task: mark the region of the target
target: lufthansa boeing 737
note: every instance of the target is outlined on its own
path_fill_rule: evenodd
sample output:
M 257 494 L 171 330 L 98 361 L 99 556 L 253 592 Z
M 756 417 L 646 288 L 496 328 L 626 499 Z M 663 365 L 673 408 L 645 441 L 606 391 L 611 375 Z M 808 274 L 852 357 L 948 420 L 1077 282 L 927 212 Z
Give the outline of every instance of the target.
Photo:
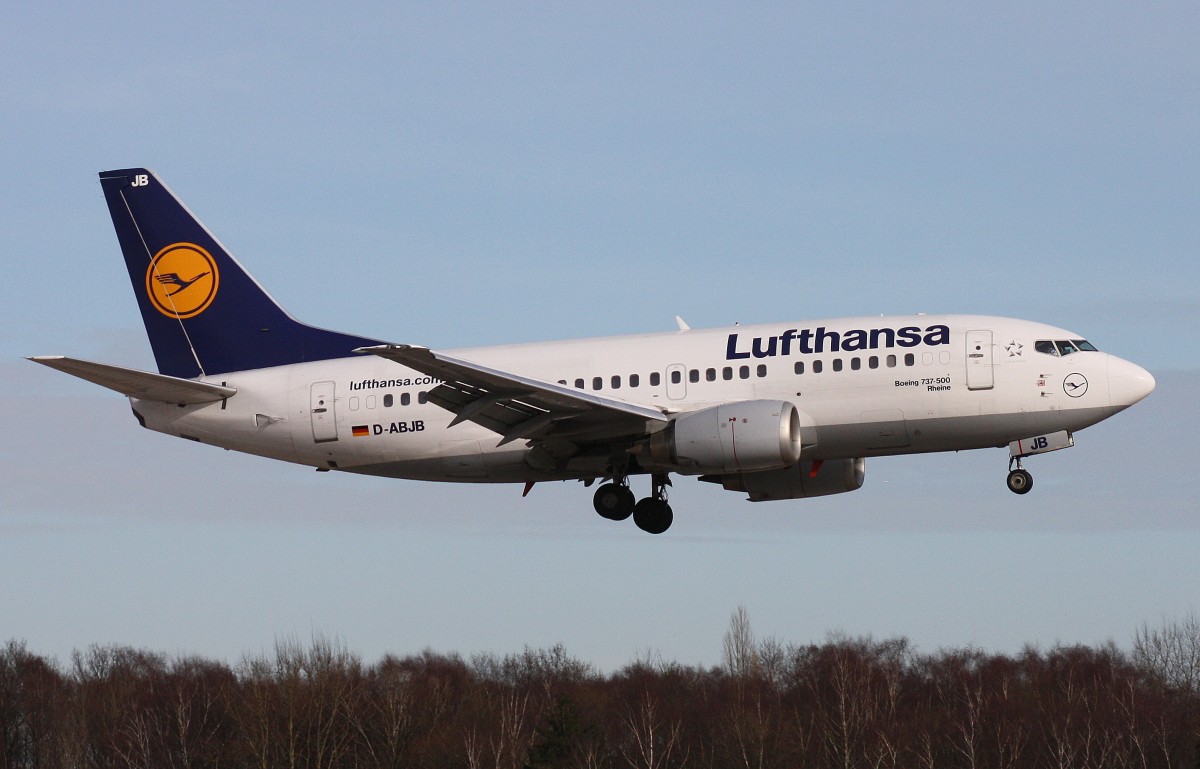
M 1079 334 L 1035 322 L 995 317 L 950 315 L 843 318 L 692 331 L 680 320 L 677 332 L 444 351 L 323 330 L 299 322 L 288 315 L 151 171 L 140 168 L 102 172 L 100 180 L 157 365 L 156 374 L 55 355 L 30 359 L 122 393 L 142 427 L 195 441 L 327 470 L 431 481 L 517 483 L 569 480 L 600 482 L 592 500 L 599 515 L 661 534 L 674 519 L 666 496 L 671 474 L 696 476 L 755 501 L 797 499 L 860 489 L 867 457 L 998 447 L 1009 448 L 1008 488 L 1022 495 L 1033 485 L 1022 459 L 1074 445 L 1074 434 L 1142 400 L 1155 388 L 1154 378 L 1141 367 L 1099 350 Z M 650 494 L 637 501 L 628 481 L 648 474 Z

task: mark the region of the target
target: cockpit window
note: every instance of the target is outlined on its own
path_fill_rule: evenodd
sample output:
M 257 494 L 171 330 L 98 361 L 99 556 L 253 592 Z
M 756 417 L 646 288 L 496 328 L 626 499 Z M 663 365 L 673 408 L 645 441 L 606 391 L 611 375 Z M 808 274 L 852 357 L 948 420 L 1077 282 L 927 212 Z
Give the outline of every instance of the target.
M 1068 355 L 1082 351 L 1099 351 L 1096 347 L 1085 340 L 1037 340 L 1034 347 L 1037 352 L 1058 357 Z

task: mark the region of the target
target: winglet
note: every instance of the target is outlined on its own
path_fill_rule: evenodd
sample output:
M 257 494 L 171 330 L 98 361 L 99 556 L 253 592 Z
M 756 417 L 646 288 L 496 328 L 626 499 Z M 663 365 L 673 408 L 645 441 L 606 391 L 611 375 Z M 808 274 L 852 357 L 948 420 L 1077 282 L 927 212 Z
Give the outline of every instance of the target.
M 678 315 L 676 315 L 675 318 L 679 331 L 683 332 L 690 330 L 690 326 Z

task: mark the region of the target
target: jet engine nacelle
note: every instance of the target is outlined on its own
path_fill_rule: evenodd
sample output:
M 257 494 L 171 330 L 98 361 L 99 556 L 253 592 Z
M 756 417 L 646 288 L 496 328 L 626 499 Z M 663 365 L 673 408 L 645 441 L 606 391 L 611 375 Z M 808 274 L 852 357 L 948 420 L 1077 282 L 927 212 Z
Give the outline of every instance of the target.
M 720 482 L 725 490 L 747 492 L 751 501 L 766 501 L 812 497 L 849 492 L 861 488 L 865 479 L 865 458 L 854 458 L 815 462 L 805 461 L 784 469 L 731 475 L 705 476 L 699 480 Z
M 676 418 L 667 429 L 652 436 L 647 447 L 650 463 L 686 474 L 751 472 L 786 468 L 799 462 L 801 450 L 801 418 L 794 405 L 786 401 L 755 400 L 730 403 L 683 414 Z

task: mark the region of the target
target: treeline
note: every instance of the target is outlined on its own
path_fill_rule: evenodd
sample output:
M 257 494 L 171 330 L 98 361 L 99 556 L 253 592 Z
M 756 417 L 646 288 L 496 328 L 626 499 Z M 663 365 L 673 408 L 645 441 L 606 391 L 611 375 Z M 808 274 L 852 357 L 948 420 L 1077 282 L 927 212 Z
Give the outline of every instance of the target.
M 725 638 L 723 665 L 710 669 L 642 658 L 609 675 L 569 656 L 559 647 L 468 659 L 430 652 L 366 664 L 336 641 L 281 642 L 272 654 L 246 658 L 235 666 L 196 658 L 174 658 L 125 647 L 93 647 L 60 666 L 12 640 L 0 650 L 0 767 L 194 768 L 559 767 L 937 767 L 1195 767 L 1200 759 L 1200 629 L 1194 621 L 1139 631 L 1131 653 L 1112 646 L 1029 648 L 1012 657 L 968 649 L 920 654 L 905 641 L 833 636 L 821 644 L 791 645 L 754 638 L 743 610 L 737 611 Z

